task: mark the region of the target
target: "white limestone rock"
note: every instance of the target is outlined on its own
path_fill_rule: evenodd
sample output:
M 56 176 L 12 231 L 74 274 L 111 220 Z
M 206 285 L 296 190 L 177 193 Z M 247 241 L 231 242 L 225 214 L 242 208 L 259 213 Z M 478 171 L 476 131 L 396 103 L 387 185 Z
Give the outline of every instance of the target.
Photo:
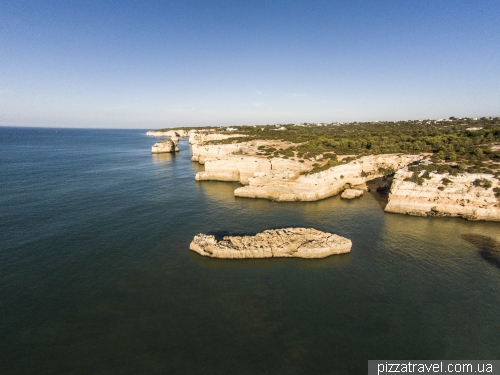
M 220 242 L 212 235 L 200 234 L 194 237 L 190 245 L 190 249 L 204 256 L 216 258 L 228 258 L 232 259 L 253 258 L 290 257 L 311 258 L 323 258 L 335 254 L 347 253 L 351 251 L 352 244 L 351 240 L 338 235 L 320 231 L 312 228 L 285 228 L 287 229 L 269 230 L 259 233 L 254 236 L 225 236 Z
M 267 173 L 249 178 L 248 185 L 235 189 L 235 196 L 251 198 L 261 198 L 279 201 L 315 201 L 333 196 L 350 187 L 361 185 L 367 181 L 384 175 L 383 170 L 391 168 L 397 170 L 406 166 L 412 162 L 421 159 L 422 155 L 389 154 L 385 155 L 366 156 L 346 164 L 335 166 L 327 170 L 312 174 L 299 176 L 295 178 L 285 179 L 278 173 Z
M 158 142 L 156 143 L 152 146 L 151 154 L 167 153 L 171 153 L 178 152 L 179 150 L 176 143 L 169 139 Z
M 241 154 L 241 144 L 235 144 L 213 145 L 193 144 L 191 148 L 192 150 L 192 154 L 191 161 L 195 161 L 201 164 L 205 164 L 205 160 L 216 159 L 220 159 L 224 158 L 229 155 Z
M 489 174 L 473 174 L 465 173 L 454 176 L 443 174 L 430 173 L 430 179 L 424 179 L 422 186 L 410 181 L 404 181 L 413 174 L 405 168 L 397 172 L 394 177 L 387 205 L 385 211 L 389 212 L 407 214 L 416 216 L 461 217 L 470 220 L 500 221 L 500 203 L 493 190 L 500 185 L 498 180 Z M 491 181 L 491 187 L 486 189 L 473 183 L 477 179 L 485 179 Z M 450 180 L 447 184 L 443 184 L 443 178 Z
M 347 189 L 343 191 L 341 195 L 341 198 L 346 199 L 353 199 L 361 196 L 362 194 L 363 196 L 363 190 L 355 189 Z

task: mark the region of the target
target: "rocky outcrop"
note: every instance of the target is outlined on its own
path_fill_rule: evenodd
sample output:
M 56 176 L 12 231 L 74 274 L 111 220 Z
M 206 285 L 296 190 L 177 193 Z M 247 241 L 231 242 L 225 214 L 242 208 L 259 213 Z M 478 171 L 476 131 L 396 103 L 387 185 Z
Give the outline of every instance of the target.
M 355 189 L 347 189 L 343 191 L 341 195 L 341 198 L 346 199 L 353 199 L 361 196 L 362 194 L 363 196 L 363 190 Z
M 401 169 L 394 177 L 387 206 L 384 211 L 419 216 L 443 216 L 460 217 L 470 220 L 477 220 L 500 221 L 500 205 L 499 198 L 495 197 L 494 188 L 499 186 L 499 182 L 490 174 L 470 174 L 466 173 L 453 176 L 430 173 L 430 179 L 424 179 L 422 185 L 406 180 L 413 174 L 406 169 Z M 475 180 L 490 181 L 491 186 L 485 188 L 474 184 Z
M 212 159 L 205 162 L 205 171 L 197 173 L 195 177 L 197 181 L 205 180 L 234 181 L 244 184 L 248 183 L 248 179 L 253 176 L 255 172 L 271 170 L 271 162 L 266 158 L 261 158 L 246 156 L 227 156 L 223 159 Z
M 253 177 L 248 179 L 248 186 L 241 187 L 235 190 L 235 196 L 251 198 L 263 198 L 278 201 L 315 201 L 333 196 L 348 188 L 363 184 L 368 180 L 383 176 L 389 169 L 397 170 L 404 167 L 414 161 L 422 159 L 421 155 L 399 155 L 391 154 L 387 155 L 366 156 L 346 164 L 333 167 L 327 170 L 318 173 L 297 176 L 295 173 L 281 170 L 262 173 L 255 173 Z
M 270 159 L 263 157 L 247 156 L 229 155 L 221 159 L 211 159 L 205 161 L 205 171 L 196 173 L 195 179 L 199 181 L 204 180 L 233 181 L 239 182 L 244 185 L 248 184 L 250 180 L 256 176 L 264 176 L 270 173 L 279 173 L 282 178 L 297 178 L 302 170 L 306 170 L 304 165 L 296 161 L 277 158 Z
M 335 254 L 347 253 L 351 251 L 352 242 L 348 239 L 335 234 L 324 232 L 310 228 L 286 228 L 288 229 L 267 230 L 254 236 L 225 236 L 222 240 L 218 240 L 212 235 L 200 234 L 194 237 L 190 245 L 190 249 L 204 256 L 216 258 L 229 258 L 231 259 L 254 258 L 290 257 L 311 258 L 323 258 Z
M 155 143 L 152 147 L 151 153 L 154 154 L 165 153 L 169 153 L 178 152 L 179 150 L 176 143 L 173 141 L 169 139 Z
M 205 165 L 205 161 L 211 159 L 219 159 L 224 158 L 229 155 L 241 154 L 243 152 L 241 144 L 237 143 L 235 144 L 213 145 L 193 144 L 191 148 L 192 150 L 192 154 L 191 161 L 195 161 Z
M 145 134 L 148 136 L 159 137 L 169 137 L 174 138 L 188 137 L 189 135 L 189 131 L 185 130 L 173 129 L 175 130 L 163 131 L 149 131 Z

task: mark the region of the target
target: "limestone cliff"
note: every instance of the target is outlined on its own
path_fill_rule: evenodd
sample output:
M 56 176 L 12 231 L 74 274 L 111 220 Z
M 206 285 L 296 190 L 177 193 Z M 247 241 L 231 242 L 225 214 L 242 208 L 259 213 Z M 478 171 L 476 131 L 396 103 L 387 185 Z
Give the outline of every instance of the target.
M 263 173 L 255 173 L 253 178 L 249 178 L 248 185 L 235 190 L 235 196 L 253 198 L 263 198 L 278 201 L 314 201 L 333 196 L 349 187 L 363 184 L 368 180 L 382 176 L 387 169 L 397 170 L 414 161 L 421 159 L 420 155 L 391 155 L 366 156 L 346 164 L 336 166 L 318 173 L 298 176 L 292 172 L 284 170 L 271 171 Z
M 191 161 L 196 161 L 201 164 L 205 164 L 205 160 L 210 159 L 218 159 L 225 158 L 227 155 L 240 154 L 242 153 L 242 145 L 238 143 L 234 144 L 215 145 L 211 145 L 199 144 L 196 143 L 191 145 L 192 152 L 192 156 Z
M 401 169 L 394 177 L 387 206 L 384 211 L 419 216 L 444 216 L 461 217 L 471 220 L 477 220 L 500 221 L 500 205 L 499 198 L 495 197 L 493 189 L 499 186 L 499 181 L 489 174 L 473 174 L 465 173 L 454 176 L 430 173 L 430 179 L 424 179 L 422 185 L 406 180 L 413 174 L 406 169 Z M 485 188 L 481 186 L 475 186 L 474 181 L 484 181 L 489 180 L 492 186 Z
M 295 178 L 299 176 L 300 172 L 306 171 L 310 169 L 313 162 L 309 161 L 301 163 L 293 159 L 271 158 L 259 154 L 258 146 L 269 145 L 276 145 L 276 141 L 252 141 L 248 142 L 233 143 L 218 145 L 201 143 L 192 145 L 192 151 L 193 155 L 191 159 L 205 165 L 205 171 L 200 172 L 196 175 L 195 179 L 199 181 L 204 180 L 235 181 L 244 184 L 248 184 L 249 179 L 255 175 L 255 173 L 268 172 L 272 170 L 279 170 L 291 172 Z M 282 144 L 280 145 L 285 147 L 288 145 Z
M 330 255 L 350 252 L 352 243 L 349 239 L 333 234 L 310 228 L 286 228 L 288 229 L 267 230 L 254 236 L 225 236 L 222 240 L 218 241 L 214 236 L 202 234 L 196 235 L 190 245 L 190 249 L 204 256 L 219 258 L 229 258 L 233 259 L 250 258 L 293 257 L 308 258 L 323 258 Z
M 154 154 L 165 153 L 169 153 L 178 152 L 179 150 L 176 143 L 173 141 L 169 139 L 155 143 L 152 147 L 151 153 Z
M 255 176 L 264 176 L 268 173 L 279 172 L 290 177 L 298 177 L 301 171 L 306 170 L 303 164 L 296 161 L 277 158 L 270 159 L 261 157 L 249 156 L 228 155 L 221 159 L 210 159 L 205 161 L 205 171 L 197 173 L 195 180 L 203 180 L 235 181 L 246 185 Z

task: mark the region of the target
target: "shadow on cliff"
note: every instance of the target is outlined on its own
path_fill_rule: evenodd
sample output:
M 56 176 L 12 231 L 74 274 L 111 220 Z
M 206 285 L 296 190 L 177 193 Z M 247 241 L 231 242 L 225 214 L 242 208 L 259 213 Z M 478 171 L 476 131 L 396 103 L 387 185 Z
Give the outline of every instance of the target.
M 213 230 L 215 231 L 209 231 L 205 234 L 209 235 L 213 235 L 217 241 L 221 241 L 226 236 L 254 236 L 257 234 L 254 232 L 237 232 L 221 231 Z
M 366 182 L 367 187 L 369 190 L 369 192 L 374 198 L 383 210 L 384 210 L 388 203 L 388 199 L 390 190 L 392 183 L 392 177 L 388 177 L 384 176 L 385 177 L 380 177 Z
M 481 235 L 473 234 L 465 234 L 461 236 L 465 241 L 470 243 L 476 247 L 479 251 L 480 256 L 484 259 L 498 268 L 500 268 L 500 242 L 497 241 L 490 237 Z

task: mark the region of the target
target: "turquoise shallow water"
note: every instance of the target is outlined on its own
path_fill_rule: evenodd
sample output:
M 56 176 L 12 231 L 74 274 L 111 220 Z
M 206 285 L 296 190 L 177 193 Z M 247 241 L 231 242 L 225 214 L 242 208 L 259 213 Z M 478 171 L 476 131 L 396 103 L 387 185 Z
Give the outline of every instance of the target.
M 0 128 L 0 374 L 364 374 L 369 359 L 500 359 L 500 269 L 483 257 L 486 245 L 495 248 L 500 240 L 500 224 L 441 218 L 422 218 L 383 213 L 376 197 L 368 194 L 355 201 L 343 201 L 336 197 L 317 202 L 282 203 L 233 197 L 237 183 L 194 182 L 194 174 L 203 167 L 191 162 L 187 140 L 181 140 L 179 155 L 152 156 L 149 149 L 156 140 L 139 131 L 16 128 Z M 211 260 L 189 251 L 189 243 L 196 233 L 255 233 L 265 229 L 288 226 L 307 226 L 343 235 L 353 240 L 352 253 L 318 260 L 286 259 L 248 260 Z

